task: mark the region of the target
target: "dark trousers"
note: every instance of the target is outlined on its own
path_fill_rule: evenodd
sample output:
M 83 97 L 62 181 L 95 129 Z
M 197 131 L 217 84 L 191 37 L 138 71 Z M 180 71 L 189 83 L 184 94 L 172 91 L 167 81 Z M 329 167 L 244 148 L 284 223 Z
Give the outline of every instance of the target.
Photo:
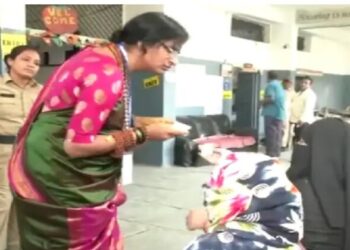
M 294 124 L 294 134 L 293 141 L 294 143 L 299 141 L 301 138 L 302 131 L 308 126 L 309 126 L 309 123 L 303 123 L 301 124 Z
M 292 181 L 301 192 L 303 197 L 304 217 L 304 237 L 302 240 L 304 247 L 308 250 L 344 250 L 344 230 L 339 228 L 332 228 L 329 224 L 319 202 L 311 184 L 307 177 L 305 178 Z
M 266 154 L 272 157 L 279 157 L 281 152 L 282 141 L 283 131 L 283 122 L 284 121 L 273 118 L 273 117 L 266 116 L 264 117 L 265 125 L 265 130 L 266 150 Z

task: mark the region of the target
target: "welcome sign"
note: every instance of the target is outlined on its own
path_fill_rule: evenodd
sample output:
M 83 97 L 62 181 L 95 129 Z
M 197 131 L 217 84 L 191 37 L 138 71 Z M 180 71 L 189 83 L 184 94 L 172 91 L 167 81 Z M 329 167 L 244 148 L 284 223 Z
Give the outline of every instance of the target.
M 76 11 L 72 8 L 71 7 L 59 6 L 47 6 L 49 7 L 45 7 L 42 11 L 42 20 L 44 24 L 48 31 L 50 31 L 53 33 L 58 34 L 69 33 L 73 33 L 78 30 L 78 15 Z

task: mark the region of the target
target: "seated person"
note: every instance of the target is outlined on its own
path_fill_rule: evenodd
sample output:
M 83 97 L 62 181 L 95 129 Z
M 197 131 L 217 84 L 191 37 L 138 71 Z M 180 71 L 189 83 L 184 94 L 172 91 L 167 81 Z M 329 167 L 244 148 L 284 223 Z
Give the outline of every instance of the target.
M 200 229 L 204 230 L 204 234 L 196 238 L 186 246 L 184 250 L 256 250 L 261 249 L 276 250 L 280 249 L 297 250 L 303 249 L 299 244 L 302 237 L 303 227 L 302 219 L 303 215 L 301 195 L 295 186 L 287 179 L 284 169 L 278 166 L 273 159 L 263 154 L 242 152 L 237 154 L 226 150 L 216 150 L 214 154 L 204 156 L 210 161 L 216 164 L 207 183 L 203 185 L 205 197 L 204 202 L 205 207 L 191 210 L 186 219 L 187 229 L 192 230 Z

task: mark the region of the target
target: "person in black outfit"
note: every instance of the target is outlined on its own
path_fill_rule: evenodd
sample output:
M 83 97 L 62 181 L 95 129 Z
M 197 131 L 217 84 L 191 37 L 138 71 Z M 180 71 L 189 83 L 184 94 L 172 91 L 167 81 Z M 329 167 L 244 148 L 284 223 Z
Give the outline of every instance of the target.
M 292 163 L 290 168 L 287 173 L 288 177 L 297 187 L 301 192 L 303 197 L 304 215 L 304 238 L 302 242 L 307 250 L 350 250 L 350 140 L 350 124 L 338 118 L 327 118 L 318 121 L 308 126 L 301 131 L 301 139 L 295 144 L 292 156 Z

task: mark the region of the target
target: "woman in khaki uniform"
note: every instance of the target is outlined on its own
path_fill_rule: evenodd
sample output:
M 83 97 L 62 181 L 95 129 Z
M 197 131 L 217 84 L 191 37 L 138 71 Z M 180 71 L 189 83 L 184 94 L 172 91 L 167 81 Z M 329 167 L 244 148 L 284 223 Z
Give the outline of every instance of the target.
M 0 77 L 0 250 L 15 250 L 19 249 L 19 243 L 16 218 L 12 208 L 12 197 L 8 183 L 7 168 L 8 161 L 10 156 L 17 132 L 22 125 L 33 103 L 41 89 L 41 85 L 33 79 L 38 72 L 40 64 L 40 54 L 35 48 L 25 45 L 13 48 L 9 55 L 6 55 L 4 59 L 8 69 L 8 73 Z

